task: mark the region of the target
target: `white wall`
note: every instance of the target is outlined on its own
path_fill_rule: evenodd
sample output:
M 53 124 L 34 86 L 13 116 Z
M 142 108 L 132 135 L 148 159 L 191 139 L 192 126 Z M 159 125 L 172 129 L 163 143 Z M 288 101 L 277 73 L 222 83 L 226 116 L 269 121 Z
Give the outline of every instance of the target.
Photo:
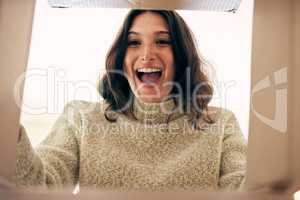
M 103 72 L 105 55 L 115 36 L 121 24 L 124 17 L 128 11 L 127 9 L 53 9 L 49 7 L 46 0 L 38 0 L 36 8 L 27 77 L 24 93 L 24 101 L 21 121 L 27 130 L 34 146 L 43 138 L 62 109 L 65 103 L 74 99 L 80 99 L 97 102 L 100 98 L 95 87 L 99 77 Z M 211 105 L 221 106 L 232 110 L 236 115 L 240 123 L 242 130 L 247 138 L 248 132 L 248 121 L 250 90 L 250 66 L 251 44 L 251 33 L 253 0 L 244 0 L 236 14 L 227 13 L 189 11 L 178 11 L 190 26 L 197 39 L 200 52 L 212 64 L 213 68 L 209 69 L 210 75 L 214 82 L 216 91 L 214 99 Z

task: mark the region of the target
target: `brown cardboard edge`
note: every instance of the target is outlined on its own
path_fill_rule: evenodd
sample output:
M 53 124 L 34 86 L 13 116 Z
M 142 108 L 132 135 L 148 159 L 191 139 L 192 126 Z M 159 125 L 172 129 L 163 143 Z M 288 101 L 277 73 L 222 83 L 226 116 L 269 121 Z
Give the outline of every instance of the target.
M 256 84 L 264 78 L 269 77 L 276 90 L 276 83 L 274 83 L 274 74 L 285 68 L 287 72 L 287 82 L 285 86 L 278 86 L 282 89 L 286 88 L 287 92 L 287 129 L 284 131 L 279 131 L 262 122 L 253 111 L 253 107 L 251 107 L 250 116 L 250 127 L 249 144 L 250 148 L 248 154 L 247 176 L 246 185 L 248 189 L 254 189 L 265 186 L 284 189 L 288 189 L 291 185 L 293 177 L 291 173 L 292 166 L 290 138 L 293 134 L 292 122 L 294 118 L 293 114 L 295 108 L 293 102 L 293 95 L 297 92 L 292 88 L 295 86 L 294 69 L 291 56 L 293 53 L 292 45 L 293 41 L 292 22 L 292 9 L 294 5 L 292 0 L 283 1 L 279 0 L 256 0 L 253 23 L 253 31 L 251 81 L 251 92 Z M 252 100 L 254 107 L 266 107 L 265 111 L 268 112 L 268 108 L 275 108 L 276 101 L 274 102 L 275 95 L 268 95 L 270 96 L 259 97 L 256 101 Z
M 29 53 L 29 48 L 31 36 L 35 1 L 31 0 L 22 1 L 16 0 L 0 0 L 0 41 L 1 45 L 0 52 L 0 73 L 5 75 L 0 80 L 1 89 L 0 92 L 1 99 L 0 108 L 2 117 L 0 121 L 1 132 L 0 151 L 0 158 L 1 162 L 0 169 L 0 176 L 8 181 L 13 182 L 15 174 L 16 158 L 16 145 L 19 129 L 20 108 L 23 91 L 24 83 L 20 82 L 18 89 L 19 99 L 15 99 L 14 89 L 16 81 L 21 74 L 26 71 Z
M 0 166 L 3 166 L 0 170 L 2 176 L 5 177 L 9 178 L 11 174 L 11 172 L 8 172 L 7 174 L 7 169 L 2 165 Z M 286 176 L 285 169 L 283 169 L 282 174 L 281 172 L 277 178 L 274 178 L 274 180 L 285 178 L 289 178 Z M 7 1 L 2 0 L 0 3 L 2 15 L 4 13 L 6 13 L 2 11 L 3 6 Z M 26 18 L 28 17 L 31 17 L 32 19 L 32 15 L 31 16 L 29 12 L 28 14 L 27 12 L 27 16 L 25 17 L 22 17 L 23 20 L 27 20 L 30 18 Z M 255 120 L 253 115 L 251 115 L 252 124 L 253 122 Z M 11 14 L 6 16 L 9 16 L 13 14 L 17 14 L 12 12 L 13 13 L 8 13 Z M 28 49 L 29 44 L 27 42 L 27 47 L 24 47 Z M 7 131 L 3 131 L 2 134 L 5 134 L 6 132 Z M 22 11 L 24 11 L 24 7 L 22 7 Z M 17 110 L 17 113 L 14 113 L 18 115 L 19 114 Z M 27 57 L 28 57 L 28 54 L 24 56 Z M 6 146 L 2 147 L 0 147 L 4 149 L 5 147 Z M 30 7 L 30 9 L 33 9 L 33 7 Z M 19 27 L 20 29 L 25 27 Z M 24 60 L 22 58 L 22 60 L 24 64 Z M 10 159 L 8 159 L 8 162 L 10 162 Z M 2 172 L 4 172 L 4 175 L 2 175 Z M 12 139 L 15 140 L 16 138 L 16 137 Z M 2 19 L 0 20 L 3 20 L 3 17 L 1 17 Z M 32 26 L 32 24 L 31 24 L 28 26 Z M 253 138 L 254 136 L 252 135 L 251 137 Z M 24 23 L 26 24 L 28 25 L 28 23 Z M 12 166 L 11 164 L 8 166 Z M 21 12 L 22 13 L 17 13 L 19 14 L 23 13 Z M 28 30 L 27 28 L 24 29 Z M 276 137 L 275 140 L 277 141 Z M 271 183 L 273 180 L 272 178 Z M 28 1 L 25 2 L 28 3 Z M 19 125 L 18 124 L 14 124 L 17 125 Z M 11 146 L 10 149 L 12 149 Z M 11 0 L 9 1 L 12 2 Z M 28 6 L 27 8 L 29 9 Z M 31 13 L 32 14 L 33 14 L 33 12 Z M 21 42 L 23 41 L 18 41 Z M 13 131 L 16 132 L 18 131 Z M 280 137 L 279 140 L 281 139 Z M 4 152 L 6 151 L 1 151 Z M 15 114 L 14 116 L 16 116 Z M 18 123 L 18 121 L 16 122 Z M 284 147 L 283 149 L 285 149 Z M 5 21 L 5 18 L 4 19 Z M 26 61 L 27 63 L 27 60 Z M 249 182 L 248 183 L 249 185 Z

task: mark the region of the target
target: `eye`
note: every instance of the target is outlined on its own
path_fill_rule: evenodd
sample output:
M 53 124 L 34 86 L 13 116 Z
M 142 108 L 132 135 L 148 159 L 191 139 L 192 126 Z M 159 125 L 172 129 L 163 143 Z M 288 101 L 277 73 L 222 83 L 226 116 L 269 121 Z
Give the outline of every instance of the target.
M 168 39 L 157 39 L 156 42 L 157 45 L 162 46 L 167 46 L 171 45 L 171 41 Z
M 136 40 L 131 40 L 127 42 L 127 46 L 132 47 L 136 47 L 140 45 L 142 43 L 140 41 Z

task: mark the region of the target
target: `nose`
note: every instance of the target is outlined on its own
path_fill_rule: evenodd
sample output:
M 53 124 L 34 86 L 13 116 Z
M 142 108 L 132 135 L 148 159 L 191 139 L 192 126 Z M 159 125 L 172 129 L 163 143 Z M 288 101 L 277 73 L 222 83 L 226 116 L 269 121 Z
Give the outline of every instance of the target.
M 145 45 L 142 51 L 141 58 L 142 62 L 146 62 L 153 61 L 155 58 L 155 54 L 154 50 L 155 51 L 153 47 L 150 45 Z

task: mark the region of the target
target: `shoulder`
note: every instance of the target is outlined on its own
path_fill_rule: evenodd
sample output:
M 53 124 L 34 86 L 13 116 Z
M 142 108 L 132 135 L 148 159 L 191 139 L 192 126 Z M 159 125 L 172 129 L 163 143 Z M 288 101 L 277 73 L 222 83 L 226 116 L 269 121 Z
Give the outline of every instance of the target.
M 70 108 L 75 109 L 79 111 L 92 110 L 105 110 L 108 105 L 108 103 L 104 100 L 100 100 L 99 102 L 95 102 L 80 100 L 75 100 L 68 102 L 65 106 L 65 108 Z
M 200 120 L 200 127 L 204 127 L 209 129 L 210 130 L 217 130 L 223 132 L 224 130 L 233 129 L 238 130 L 240 129 L 238 121 L 235 116 L 235 115 L 231 110 L 224 108 L 219 107 L 209 106 L 207 110 L 207 115 L 205 115 L 209 117 L 208 119 L 212 122 L 210 123 L 208 122 L 202 118 Z
M 207 111 L 209 116 L 210 116 L 213 121 L 218 122 L 225 122 L 229 120 L 236 120 L 235 115 L 231 110 L 225 108 L 219 107 L 209 106 Z
M 102 100 L 98 102 L 94 102 L 79 100 L 74 100 L 67 103 L 64 108 L 64 113 L 68 112 L 69 113 L 84 115 L 89 114 L 96 114 L 104 113 L 107 108 L 110 105 L 104 100 Z
M 231 135 L 240 136 L 238 137 L 242 138 L 244 137 L 241 131 L 241 129 L 238 121 L 234 114 L 231 110 L 223 108 L 217 107 L 209 107 L 209 109 L 211 113 L 211 117 L 213 118 L 214 122 L 213 126 L 221 128 L 222 131 L 224 135 L 224 138 L 226 138 Z

